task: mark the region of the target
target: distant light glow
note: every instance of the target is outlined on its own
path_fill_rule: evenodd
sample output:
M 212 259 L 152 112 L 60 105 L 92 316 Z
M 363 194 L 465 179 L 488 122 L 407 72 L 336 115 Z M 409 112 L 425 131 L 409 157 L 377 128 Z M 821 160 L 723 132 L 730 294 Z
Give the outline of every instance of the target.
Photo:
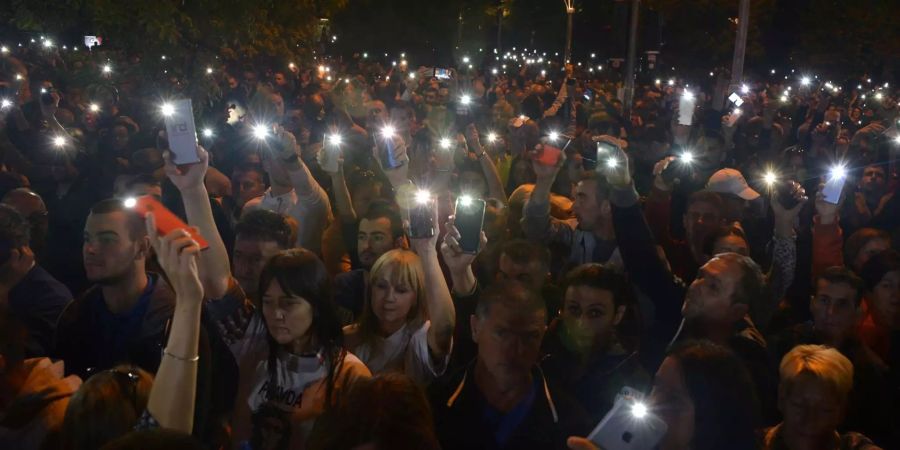
M 452 143 L 450 138 L 445 137 L 440 139 L 440 144 L 441 148 L 445 149 L 449 149 L 450 148 Z
M 487 139 L 489 143 L 493 143 L 497 141 L 498 138 L 496 133 L 494 132 L 489 132 L 487 136 Z
M 100 107 L 99 105 L 95 103 L 91 103 L 89 106 L 89 110 L 92 112 L 96 112 L 95 113 L 100 111 Z
M 164 116 L 170 116 L 174 114 L 175 112 L 175 107 L 170 103 L 163 103 L 161 107 L 161 111 Z
M 123 203 L 126 208 L 133 208 L 135 207 L 137 202 L 135 197 L 131 197 L 124 199 Z
M 381 133 L 384 138 L 390 138 L 394 136 L 395 131 L 394 127 L 390 125 L 387 125 L 382 128 Z
M 269 126 L 264 124 L 258 124 L 253 127 L 253 134 L 256 139 L 262 140 L 266 139 L 269 135 Z
M 768 185 L 772 185 L 773 184 L 777 181 L 777 177 L 775 173 L 771 171 L 769 171 L 765 173 L 763 178 L 764 182 Z
M 416 203 L 423 204 L 428 203 L 431 199 L 431 193 L 427 190 L 418 190 L 415 194 L 415 199 Z
M 632 405 L 631 412 L 634 417 L 638 419 L 643 419 L 648 413 L 648 409 L 646 405 L 640 402 L 637 402 Z
M 342 142 L 342 136 L 339 134 L 335 133 L 328 136 L 328 143 L 333 146 L 340 146 Z
M 214 133 L 212 129 L 210 128 L 206 128 L 204 129 L 203 129 L 202 133 L 204 137 L 209 138 L 213 137 Z
M 61 136 L 57 136 L 53 138 L 53 145 L 56 147 L 62 147 L 66 145 L 66 141 L 65 137 Z

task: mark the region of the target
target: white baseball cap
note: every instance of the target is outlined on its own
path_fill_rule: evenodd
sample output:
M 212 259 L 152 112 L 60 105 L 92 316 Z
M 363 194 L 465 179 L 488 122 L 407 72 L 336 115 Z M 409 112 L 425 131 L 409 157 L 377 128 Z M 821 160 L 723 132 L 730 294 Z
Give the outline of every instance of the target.
M 740 171 L 734 169 L 726 168 L 715 172 L 709 179 L 706 188 L 714 192 L 732 194 L 749 201 L 759 198 L 761 194 L 750 188 Z

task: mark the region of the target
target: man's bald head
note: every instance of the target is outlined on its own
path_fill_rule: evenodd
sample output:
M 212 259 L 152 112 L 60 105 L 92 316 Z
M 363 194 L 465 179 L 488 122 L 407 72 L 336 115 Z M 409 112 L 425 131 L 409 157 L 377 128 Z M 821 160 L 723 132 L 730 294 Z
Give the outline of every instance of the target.
M 24 217 L 30 217 L 36 213 L 41 215 L 46 214 L 47 210 L 44 202 L 40 196 L 28 188 L 15 188 L 8 192 L 2 199 L 1 203 L 8 205 L 16 210 Z

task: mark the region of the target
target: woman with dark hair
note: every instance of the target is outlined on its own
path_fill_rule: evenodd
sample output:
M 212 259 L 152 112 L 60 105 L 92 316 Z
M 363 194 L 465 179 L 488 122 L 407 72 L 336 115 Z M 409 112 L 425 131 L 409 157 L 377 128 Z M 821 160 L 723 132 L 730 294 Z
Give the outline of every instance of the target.
M 874 351 L 885 361 L 896 361 L 891 356 L 896 353 L 897 349 L 892 347 L 892 341 L 900 328 L 900 252 L 890 249 L 872 256 L 862 267 L 860 275 L 865 284 L 865 317 L 860 327 L 860 336 L 863 342 Z
M 423 391 L 407 376 L 397 373 L 388 373 L 357 382 L 342 396 L 332 408 L 319 417 L 308 441 L 308 449 L 313 450 L 331 450 L 365 448 L 375 450 L 438 450 L 439 446 L 435 433 L 431 409 Z
M 743 363 L 729 349 L 707 341 L 695 341 L 686 343 L 669 352 L 656 374 L 650 401 L 654 410 L 667 424 L 668 430 L 659 447 L 663 450 L 751 450 L 759 447 L 754 429 L 758 424 L 758 405 L 752 380 Z
M 640 329 L 633 292 L 624 275 L 611 268 L 598 264 L 584 264 L 568 272 L 564 282 L 564 302 L 558 317 L 552 321 L 543 342 L 543 350 L 548 356 L 542 361 L 542 367 L 550 379 L 569 387 L 571 393 L 592 416 L 598 422 L 612 407 L 617 393 L 626 385 L 643 391 L 650 386 L 650 376 L 638 361 L 637 342 Z
M 327 271 L 316 255 L 308 250 L 298 248 L 280 252 L 267 263 L 260 277 L 258 311 L 242 341 L 232 346 L 240 371 L 240 384 L 234 416 L 234 441 L 241 445 L 249 444 L 251 448 L 302 448 L 314 419 L 331 405 L 337 392 L 359 378 L 367 378 L 372 375 L 359 359 L 344 350 L 340 322 L 333 305 Z

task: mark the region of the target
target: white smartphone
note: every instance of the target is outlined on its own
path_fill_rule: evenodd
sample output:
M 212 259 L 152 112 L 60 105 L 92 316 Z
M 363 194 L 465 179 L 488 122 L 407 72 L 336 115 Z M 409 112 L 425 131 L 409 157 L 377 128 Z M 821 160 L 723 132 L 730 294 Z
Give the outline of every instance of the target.
M 692 94 L 686 91 L 680 96 L 679 105 L 678 124 L 688 126 L 692 125 L 693 118 L 696 101 L 696 97 Z
M 192 104 L 190 99 L 179 99 L 169 102 L 173 108 L 172 113 L 165 116 L 165 123 L 169 148 L 172 154 L 173 162 L 180 165 L 185 164 L 196 163 L 200 161 L 197 152 L 197 137 L 192 108 Z
M 840 176 L 842 177 L 829 177 L 824 186 L 822 192 L 824 201 L 831 204 L 839 204 L 841 197 L 842 191 L 847 177 Z
M 648 411 L 640 399 L 627 395 L 620 395 L 612 408 L 588 436 L 589 440 L 605 450 L 651 450 L 663 439 L 668 427 L 662 419 Z
M 338 171 L 338 161 L 341 151 L 339 146 L 328 143 L 325 143 L 323 147 L 320 151 L 320 167 L 326 172 L 333 173 Z

